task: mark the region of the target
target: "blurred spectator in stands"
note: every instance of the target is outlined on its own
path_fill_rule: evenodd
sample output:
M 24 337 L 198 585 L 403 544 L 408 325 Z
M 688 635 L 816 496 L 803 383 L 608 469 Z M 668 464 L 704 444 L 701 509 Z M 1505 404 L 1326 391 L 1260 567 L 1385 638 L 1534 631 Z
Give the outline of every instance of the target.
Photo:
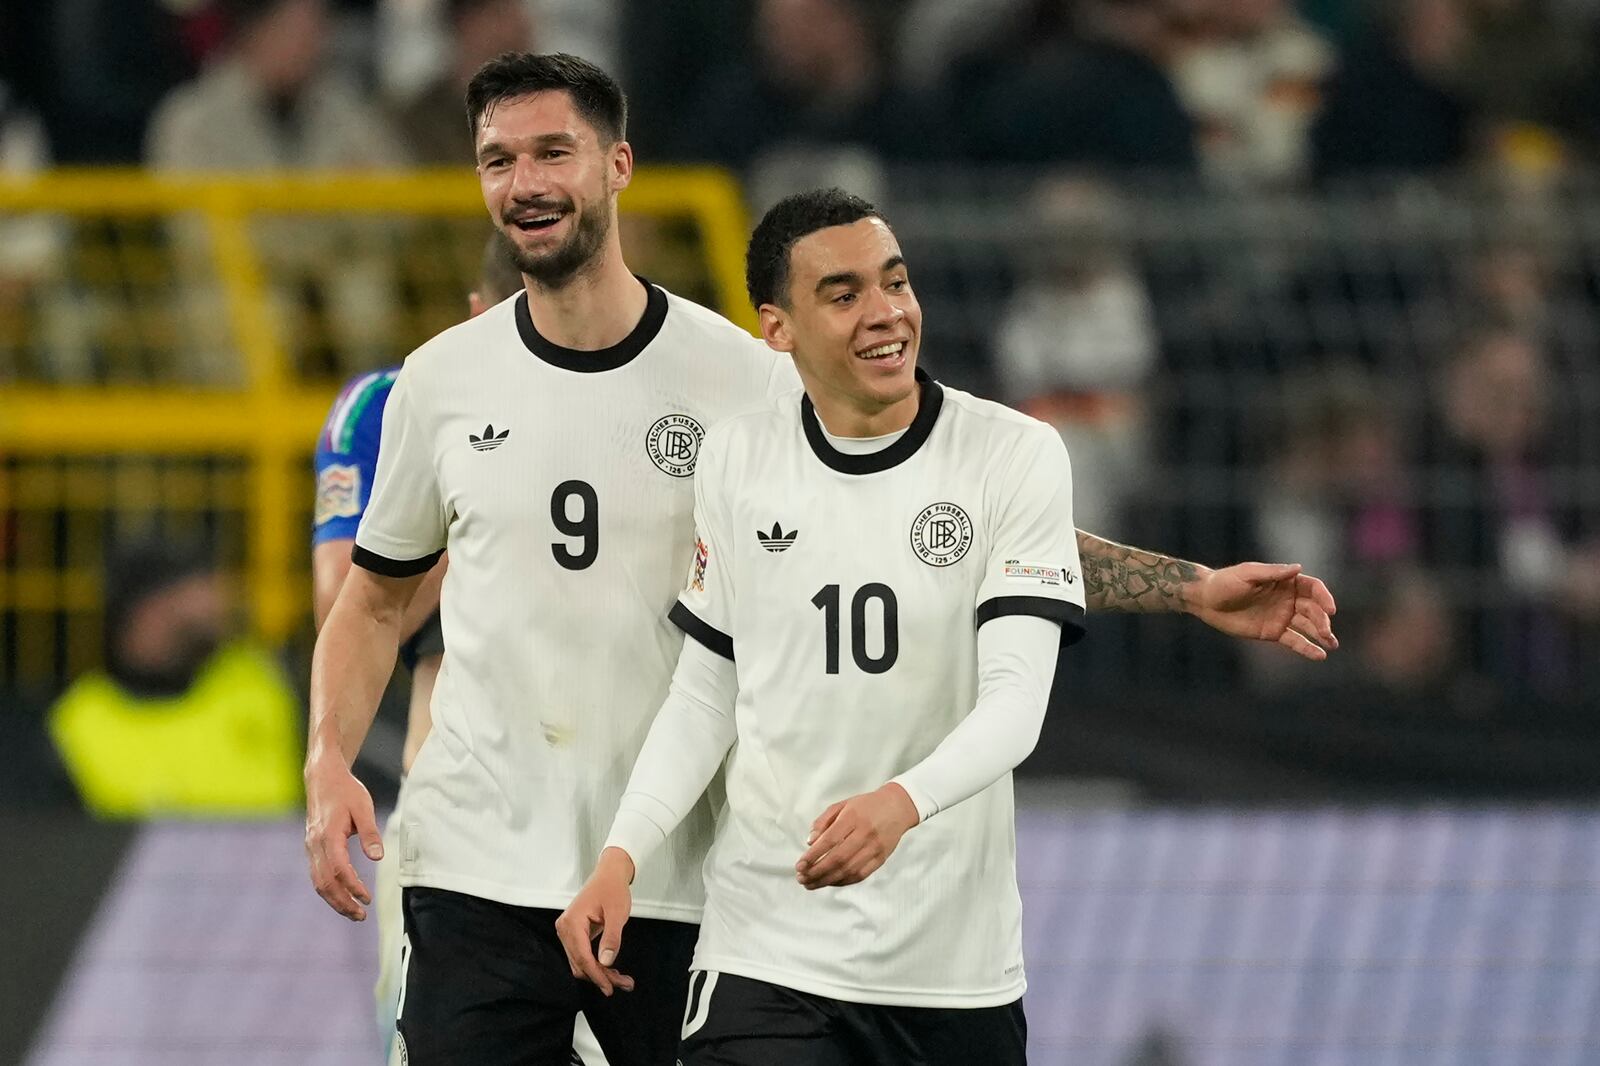
M 674 159 L 679 151 L 680 131 L 688 108 L 700 99 L 706 78 L 722 69 L 723 57 L 739 56 L 747 47 L 753 5 L 747 0 L 681 0 L 668 4 L 630 4 L 622 24 L 620 61 L 616 69 L 630 94 L 630 140 L 640 160 L 659 161 Z
M 1457 652 L 1454 619 L 1436 581 L 1427 574 L 1409 567 L 1369 574 L 1373 600 L 1358 608 L 1356 624 L 1355 668 L 1387 693 L 1414 696 L 1428 694 L 1449 683 Z
M 280 816 L 294 811 L 300 802 L 301 716 L 295 696 L 281 668 L 261 647 L 232 638 L 234 608 L 219 576 L 202 552 L 175 542 L 151 540 L 113 551 L 106 574 L 105 668 L 76 679 L 51 710 L 48 729 L 87 810 L 106 818 Z
M 379 87 L 387 98 L 401 102 L 412 99 L 438 80 L 450 78 L 457 59 L 456 35 L 452 27 L 454 0 L 376 0 L 377 16 L 376 62 Z M 520 0 L 529 35 L 506 44 L 502 51 L 533 49 L 536 29 L 538 48 L 578 55 L 608 70 L 618 71 L 623 27 L 620 0 Z M 683 6 L 681 2 L 658 6 L 676 15 Z M 509 13 L 499 13 L 497 19 L 509 19 Z
M 804 153 L 822 161 L 838 147 L 914 159 L 931 153 L 933 132 L 915 100 L 895 88 L 885 41 L 888 24 L 884 13 L 866 0 L 758 0 L 748 50 L 708 75 L 699 99 L 680 115 L 677 156 L 746 169 L 768 152 L 781 151 L 791 161 Z M 815 172 L 803 176 L 804 188 L 827 181 Z
M 1543 170 L 1562 160 L 1564 135 L 1569 132 L 1591 132 L 1600 127 L 1593 116 L 1596 53 L 1590 35 L 1580 32 L 1570 11 L 1563 17 L 1558 0 L 1462 0 L 1469 20 L 1471 43 L 1461 61 L 1460 84 L 1485 127 L 1484 141 L 1494 160 L 1516 169 Z
M 452 56 L 451 67 L 396 110 L 395 126 L 408 143 L 412 160 L 420 164 L 464 166 L 475 157 L 464 104 L 467 83 L 483 64 L 503 52 L 533 48 L 534 35 L 525 0 L 446 0 L 445 8 L 451 30 Z
M 1256 507 L 1256 539 L 1266 557 L 1302 559 L 1308 570 L 1337 576 L 1325 579 L 1347 588 L 1361 588 L 1360 577 L 1417 559 L 1421 534 L 1398 411 L 1392 405 L 1393 390 L 1384 391 L 1378 380 L 1357 368 L 1333 365 L 1312 376 L 1293 377 L 1282 382 L 1281 417 L 1274 433 L 1277 440 Z
M 193 82 L 174 90 L 162 103 L 151 125 L 146 157 L 153 166 L 170 170 L 219 170 L 245 172 L 290 168 L 366 168 L 396 166 L 406 157 L 382 114 L 358 93 L 327 72 L 321 63 L 328 26 L 326 0 L 217 0 L 226 17 L 228 42 L 220 59 Z
M 908 0 L 895 31 L 893 44 L 900 83 L 916 92 L 930 91 L 956 66 L 971 58 L 999 48 L 1015 49 L 1017 41 L 1027 41 L 1039 27 L 1033 24 L 1039 17 L 1037 0 L 989 0 L 976 4 L 968 0 Z M 1064 10 L 1053 13 L 1057 19 L 1064 18 Z
M 1203 168 L 1208 177 L 1226 186 L 1284 185 L 1297 182 L 1309 174 L 1310 150 L 1309 131 L 1320 105 L 1320 89 L 1335 60 L 1332 46 L 1295 15 L 1287 0 L 1179 0 L 1186 37 L 1171 68 L 1178 95 L 1196 125 Z
M 405 160 L 405 151 L 381 111 L 322 64 L 328 23 L 327 0 L 217 0 L 226 18 L 227 40 L 218 60 L 195 81 L 174 91 L 162 104 L 151 126 L 148 160 L 163 170 L 253 173 L 283 169 L 369 169 L 396 166 Z M 272 218 L 251 229 L 267 266 L 277 335 L 285 339 L 301 375 L 334 376 L 381 364 L 399 346 L 394 334 L 396 287 L 389 219 Z M 237 383 L 244 371 L 215 309 L 219 302 L 208 235 L 179 223 L 173 227 L 187 280 L 180 293 L 193 337 L 176 372 L 181 378 L 209 383 Z
M 46 115 L 56 159 L 63 164 L 130 165 L 140 163 L 152 114 L 167 94 L 196 74 L 199 58 L 189 46 L 185 24 L 204 0 L 57 0 L 52 4 L 49 49 L 51 59 L 50 108 Z
M 1014 406 L 1056 427 L 1073 455 L 1074 513 L 1086 528 L 1125 529 L 1122 512 L 1125 495 L 1149 465 L 1143 388 L 1157 362 L 1158 344 L 1151 304 L 1125 243 L 1126 209 L 1108 188 L 1088 181 L 1058 181 L 1043 186 L 1029 215 L 1037 227 L 1025 244 L 1024 275 L 997 325 L 994 358 L 1003 394 Z
M 1358 21 L 1365 4 L 1360 0 L 1297 0 L 1296 7 L 1301 17 L 1329 39 L 1342 44 L 1358 29 Z
M 1374 5 L 1374 25 L 1347 48 L 1326 90 L 1324 107 L 1311 132 L 1315 175 L 1322 180 L 1361 174 L 1437 170 L 1462 164 L 1469 150 L 1469 106 L 1452 81 L 1470 43 L 1469 29 L 1458 0 L 1395 0 L 1392 4 Z
M 24 112 L 42 117 L 50 75 L 46 44 L 49 34 L 50 6 L 45 4 L 8 3 L 0 5 L 0 86 L 4 86 L 8 108 L 14 113 Z
M 1571 620 L 1600 614 L 1600 582 L 1593 579 L 1600 548 L 1595 529 L 1583 527 L 1577 467 L 1563 465 L 1561 448 L 1571 437 L 1559 430 L 1553 368 L 1545 350 L 1526 336 L 1500 327 L 1471 336 L 1453 355 L 1440 380 L 1439 421 L 1429 473 L 1428 559 L 1445 569 L 1465 609 L 1467 646 L 1473 667 L 1501 682 L 1559 693 L 1568 686 L 1578 637 Z
M 1562 203 L 1550 211 L 1536 211 L 1484 202 L 1485 212 L 1494 216 L 1493 229 L 1481 247 L 1452 258 L 1450 286 L 1443 295 L 1413 300 L 1406 313 L 1422 349 L 1432 352 L 1443 350 L 1458 336 L 1461 321 L 1484 321 L 1524 335 L 1549 351 L 1558 371 L 1585 374 L 1600 346 L 1592 299 L 1583 292 L 1583 279 L 1574 275 L 1570 242 L 1552 227 L 1567 225 Z M 1600 461 L 1600 448 L 1591 453 L 1591 461 Z
M 1083 0 L 1069 9 L 1063 0 L 1041 0 L 1040 7 L 1047 19 L 1052 14 L 1063 29 L 1045 39 L 1013 41 L 997 55 L 992 86 L 973 92 L 971 105 L 961 113 L 965 153 L 985 162 L 1027 163 L 1191 173 L 1198 166 L 1194 126 L 1183 109 L 1167 71 L 1179 41 L 1171 0 Z
M 63 320 L 74 313 L 67 293 L 49 283 L 59 280 L 67 234 L 61 220 L 39 213 L 0 219 L 0 383 L 22 379 L 61 381 L 82 380 L 88 367 L 72 357 L 82 349 L 44 342 L 45 337 L 57 339 L 59 332 L 44 327 L 46 321 Z M 16 96 L 6 82 L 0 80 L 0 180 L 32 177 L 50 164 L 49 147 L 41 119 Z
M 534 0 L 534 17 L 542 42 L 549 50 L 582 56 L 607 70 L 618 70 L 622 51 L 620 43 L 626 6 L 619 0 Z M 680 1 L 667 6 L 678 8 L 683 6 Z
M 1333 364 L 1318 373 L 1283 380 L 1270 453 L 1256 501 L 1253 537 L 1264 557 L 1299 559 L 1350 592 L 1341 597 L 1341 617 L 1349 614 L 1363 637 L 1355 642 L 1356 657 L 1344 666 L 1390 691 L 1413 693 L 1435 682 L 1454 651 L 1448 604 L 1436 581 L 1424 580 L 1415 570 L 1422 547 L 1422 523 L 1394 388 L 1354 365 Z M 1250 672 L 1258 683 L 1283 684 L 1304 679 L 1294 666 L 1248 652 Z M 1377 646 L 1395 631 L 1406 637 L 1392 645 Z M 1407 619 L 1416 622 L 1415 632 L 1406 630 Z

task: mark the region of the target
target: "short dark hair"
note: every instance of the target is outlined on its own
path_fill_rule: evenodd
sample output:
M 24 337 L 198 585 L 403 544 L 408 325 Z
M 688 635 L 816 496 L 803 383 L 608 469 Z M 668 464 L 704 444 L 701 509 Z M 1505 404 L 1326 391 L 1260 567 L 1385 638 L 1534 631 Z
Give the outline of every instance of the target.
M 475 139 L 481 124 L 499 103 L 544 91 L 564 91 L 570 96 L 577 110 L 602 136 L 607 144 L 626 139 L 627 99 L 620 85 L 601 68 L 579 57 L 562 53 L 540 54 L 524 52 L 507 52 L 484 64 L 472 78 L 466 92 L 466 105 L 471 133 Z
M 815 231 L 871 218 L 887 221 L 876 206 L 862 198 L 835 187 L 795 194 L 782 199 L 765 213 L 752 234 L 746 255 L 746 281 L 749 298 L 756 309 L 768 303 L 788 307 L 788 288 L 790 276 L 790 254 L 795 243 Z

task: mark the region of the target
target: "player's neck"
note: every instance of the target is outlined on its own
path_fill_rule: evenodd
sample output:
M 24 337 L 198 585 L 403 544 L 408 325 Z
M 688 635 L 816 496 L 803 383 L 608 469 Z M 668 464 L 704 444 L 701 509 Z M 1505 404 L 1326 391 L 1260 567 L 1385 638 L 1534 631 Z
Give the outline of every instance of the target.
M 609 244 L 593 270 L 581 272 L 563 287 L 556 289 L 527 284 L 529 315 L 539 334 L 554 344 L 578 351 L 600 351 L 618 344 L 628 337 L 643 317 L 648 303 L 648 292 L 629 270 L 613 235 L 613 243 Z
M 869 438 L 885 436 L 907 429 L 915 419 L 920 407 L 921 387 L 913 389 L 908 396 L 886 407 L 871 405 L 864 406 L 859 399 L 841 394 L 833 394 L 822 388 L 807 387 L 807 392 L 819 422 L 826 433 L 838 438 Z

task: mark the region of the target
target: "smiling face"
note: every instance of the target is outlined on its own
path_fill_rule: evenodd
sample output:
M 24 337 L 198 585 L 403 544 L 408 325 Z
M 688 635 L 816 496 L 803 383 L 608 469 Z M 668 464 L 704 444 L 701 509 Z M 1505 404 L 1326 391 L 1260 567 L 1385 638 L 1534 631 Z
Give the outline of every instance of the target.
M 891 411 L 904 415 L 906 425 L 915 414 L 917 389 L 914 376 L 923 314 L 910 285 L 906 264 L 895 236 L 883 219 L 868 216 L 852 223 L 821 228 L 797 240 L 790 249 L 787 288 L 782 305 L 769 303 L 759 307 L 763 335 L 771 347 L 791 354 L 813 403 L 825 413 L 830 407 L 876 423 Z M 903 427 L 891 423 L 884 432 Z
M 486 207 L 513 249 L 513 259 L 520 271 L 548 289 L 560 289 L 597 263 L 615 227 L 616 194 L 630 182 L 633 162 L 631 149 L 624 140 L 609 141 L 581 115 L 568 92 L 550 89 L 502 101 L 482 115 L 476 138 L 477 168 Z

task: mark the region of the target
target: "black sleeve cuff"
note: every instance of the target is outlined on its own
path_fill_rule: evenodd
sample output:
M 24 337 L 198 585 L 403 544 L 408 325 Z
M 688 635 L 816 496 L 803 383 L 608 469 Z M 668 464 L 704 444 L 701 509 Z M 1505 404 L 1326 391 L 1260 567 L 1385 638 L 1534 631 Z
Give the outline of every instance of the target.
M 395 578 L 403 578 L 425 573 L 435 565 L 444 553 L 444 548 L 421 558 L 408 560 L 395 560 L 377 554 L 356 544 L 352 550 L 352 563 L 379 575 Z
M 733 641 L 731 637 L 706 623 L 685 606 L 682 602 L 678 600 L 669 612 L 669 620 L 679 627 L 684 633 L 715 653 L 731 661 L 735 660 Z
M 999 596 L 985 601 L 977 607 L 975 628 L 1001 616 L 1025 615 L 1040 617 L 1058 622 L 1061 627 L 1061 646 L 1065 647 L 1077 642 L 1085 633 L 1085 609 L 1076 604 L 1047 597 L 1031 596 Z

